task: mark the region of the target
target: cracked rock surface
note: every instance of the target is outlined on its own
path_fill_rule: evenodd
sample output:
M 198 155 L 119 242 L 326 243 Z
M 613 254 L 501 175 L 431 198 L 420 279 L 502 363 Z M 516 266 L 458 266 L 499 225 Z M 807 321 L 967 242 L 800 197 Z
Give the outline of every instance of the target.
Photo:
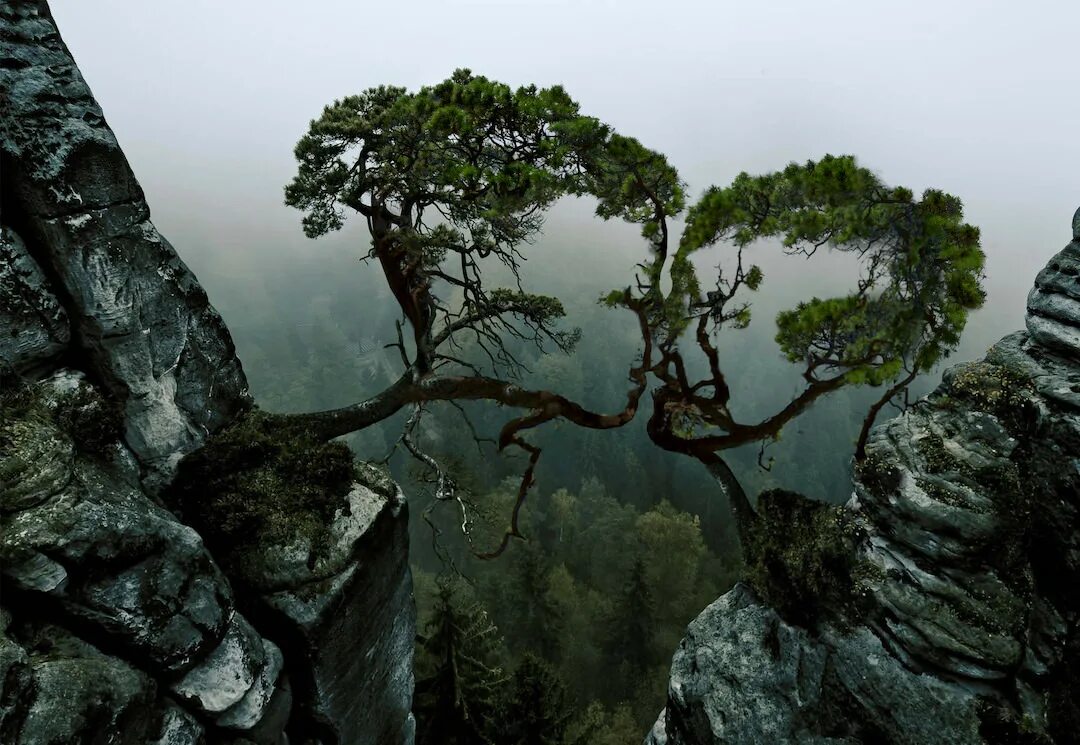
M 308 567 L 309 545 L 268 557 L 260 575 L 226 576 L 198 533 L 160 505 L 179 461 L 250 407 L 245 380 L 228 331 L 196 280 L 152 222 L 143 194 L 110 128 L 63 42 L 44 0 L 0 3 L 0 427 L 0 742 L 13 744 L 77 742 L 181 745 L 379 742 L 411 743 L 412 652 L 415 618 L 407 559 L 407 512 L 398 490 L 358 485 L 333 527 L 334 548 Z
M 147 469 L 151 485 L 167 480 L 180 456 L 201 444 L 209 431 L 217 430 L 247 403 L 246 381 L 228 331 L 190 271 L 152 224 L 143 193 L 101 111 L 57 31 L 46 3 L 26 1 L 0 7 L 3 35 L 0 44 L 0 147 L 4 176 L 3 221 L 25 241 L 25 253 L 61 282 L 64 306 L 88 369 L 125 405 L 126 443 Z M 44 356 L 49 348 L 28 339 L 17 358 Z M 20 261 L 20 281 L 34 282 L 42 273 Z M 47 315 L 56 322 L 40 326 L 43 333 L 64 324 L 51 309 Z M 42 304 L 48 304 L 48 293 L 34 293 Z M 0 283 L 12 282 L 0 272 Z M 0 354 L 12 354 L 0 345 Z
M 828 618 L 808 629 L 788 622 L 741 583 L 711 605 L 691 624 L 672 661 L 667 705 L 646 741 L 648 745 L 726 743 L 1073 743 L 1080 718 L 1080 641 L 1080 411 L 1080 209 L 1073 220 L 1074 239 L 1040 271 L 1028 299 L 1027 331 L 1004 336 L 981 360 L 951 367 L 938 389 L 907 412 L 875 428 L 846 509 L 864 531 L 856 556 L 867 570 L 868 609 L 843 628 Z

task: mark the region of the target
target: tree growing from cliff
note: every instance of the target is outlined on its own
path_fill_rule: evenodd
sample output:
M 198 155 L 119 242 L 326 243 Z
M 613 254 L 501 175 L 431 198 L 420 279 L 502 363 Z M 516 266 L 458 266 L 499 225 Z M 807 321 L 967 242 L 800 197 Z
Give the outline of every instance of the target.
M 497 448 L 518 448 L 529 456 L 506 531 L 498 545 L 481 555 L 498 556 L 520 532 L 519 512 L 532 484 L 541 450 L 527 438 L 530 430 L 558 419 L 593 430 L 622 427 L 632 420 L 650 391 L 649 437 L 660 447 L 695 458 L 706 466 L 728 497 L 744 544 L 756 517 L 752 505 L 721 454 L 728 448 L 776 439 L 784 426 L 822 397 L 847 385 L 874 385 L 885 390 L 866 418 L 856 450 L 859 457 L 878 411 L 956 345 L 969 310 L 982 304 L 979 230 L 963 222 L 960 200 L 932 188 L 918 198 L 908 189 L 887 186 L 851 157 L 826 157 L 762 176 L 739 175 L 728 187 L 711 187 L 687 213 L 685 230 L 675 241 L 670 225 L 685 209 L 685 185 L 663 155 L 585 115 L 562 88 L 509 87 L 460 69 L 449 79 L 414 93 L 386 85 L 330 104 L 297 145 L 298 173 L 286 189 L 286 203 L 302 210 L 304 232 L 314 238 L 341 228 L 349 214 L 361 216 L 371 238 L 366 258 L 377 264 L 401 312 L 396 343 L 402 374 L 386 390 L 358 404 L 296 417 L 311 431 L 327 439 L 373 425 L 404 409 L 411 411 L 399 444 L 431 470 L 436 501 L 457 503 L 465 531 L 469 524 L 468 503 L 454 487 L 453 477 L 419 446 L 416 428 L 426 408 L 439 401 L 463 411 L 461 401 L 483 401 L 519 411 L 500 429 Z M 520 342 L 571 352 L 579 334 L 561 325 L 565 312 L 559 299 L 525 291 L 520 267 L 550 205 L 565 195 L 593 198 L 598 217 L 639 224 L 647 251 L 630 282 L 603 298 L 609 306 L 634 314 L 641 336 L 641 356 L 629 367 L 625 404 L 615 412 L 594 412 L 551 389 L 528 389 L 516 383 L 524 367 L 513 351 Z M 840 298 L 810 298 L 777 316 L 777 342 L 788 360 L 801 366 L 805 387 L 790 402 L 758 421 L 743 422 L 733 414 L 715 336 L 750 324 L 749 294 L 761 289 L 764 273 L 748 259 L 753 243 L 777 239 L 786 253 L 810 257 L 824 247 L 854 255 L 862 271 L 856 288 Z M 694 262 L 703 250 L 723 240 L 729 254 L 710 284 L 704 283 Z M 483 273 L 499 265 L 512 286 L 492 288 Z

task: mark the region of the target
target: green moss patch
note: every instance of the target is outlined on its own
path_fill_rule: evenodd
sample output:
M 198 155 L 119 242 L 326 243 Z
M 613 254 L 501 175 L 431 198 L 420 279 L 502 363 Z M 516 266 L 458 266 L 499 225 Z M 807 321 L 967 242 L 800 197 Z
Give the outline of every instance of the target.
M 945 449 L 943 438 L 935 433 L 915 441 L 915 445 L 925 463 L 925 470 L 931 474 L 954 473 L 960 475 L 971 475 L 971 469 Z
M 343 443 L 322 441 L 284 417 L 253 410 L 208 440 L 202 448 L 185 457 L 165 498 L 184 520 L 196 528 L 221 561 L 237 570 L 248 559 L 303 538 L 309 540 L 314 548 L 324 545 L 336 510 L 344 506 L 347 493 L 358 474 L 350 449 Z
M 855 550 L 861 531 L 848 513 L 841 508 L 813 500 L 789 491 L 771 490 L 761 494 L 758 501 L 758 520 L 748 545 L 744 547 L 747 565 L 747 579 L 763 601 L 775 609 L 786 621 L 808 627 L 827 617 L 844 625 L 862 616 L 868 594 L 867 583 L 875 574 L 873 567 L 857 559 Z
M 1032 382 L 1022 375 L 1003 366 L 980 361 L 958 366 L 947 374 L 945 380 L 952 395 L 963 401 L 973 409 L 994 415 L 1012 435 L 1024 431 L 1027 418 L 1027 410 L 1033 389 Z
M 71 436 L 78 450 L 89 455 L 105 457 L 110 446 L 121 439 L 123 432 L 123 415 L 120 405 L 114 401 L 103 398 L 99 393 L 89 386 L 81 386 L 73 391 L 64 394 L 58 399 L 55 411 L 56 423 Z
M 35 420 L 53 423 L 71 438 L 78 452 L 94 457 L 103 458 L 108 456 L 110 446 L 121 439 L 123 431 L 123 413 L 118 403 L 104 397 L 91 386 L 84 384 L 57 397 L 55 401 L 48 401 L 39 386 L 20 382 L 0 392 L 0 451 L 16 448 L 17 423 Z
M 18 385 L 0 392 L 0 454 L 16 456 L 19 442 L 20 424 L 29 420 L 48 421 L 50 417 L 47 409 L 33 388 L 25 385 Z

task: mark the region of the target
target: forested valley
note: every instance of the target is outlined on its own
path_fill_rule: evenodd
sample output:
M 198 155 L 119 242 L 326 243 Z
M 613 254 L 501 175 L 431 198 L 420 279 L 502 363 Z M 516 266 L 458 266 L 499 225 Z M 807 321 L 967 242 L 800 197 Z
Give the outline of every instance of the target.
M 663 705 L 669 661 L 688 621 L 741 577 L 740 551 L 724 497 L 706 471 L 693 461 L 657 449 L 647 438 L 643 421 L 617 431 L 597 432 L 564 425 L 537 433 L 545 453 L 521 520 L 525 539 L 494 560 L 475 558 L 499 539 L 512 505 L 524 458 L 497 454 L 492 440 L 503 423 L 503 411 L 467 404 L 433 408 L 416 436 L 425 451 L 440 458 L 455 478 L 466 505 L 436 503 L 427 469 L 400 448 L 387 464 L 409 499 L 413 572 L 418 610 L 417 707 L 421 743 L 427 711 L 451 644 L 471 661 L 459 671 L 482 735 L 498 742 L 517 742 L 513 721 L 533 721 L 528 730 L 546 733 L 540 743 L 623 743 L 638 740 Z M 229 277 L 244 288 L 218 302 L 234 333 L 256 397 L 271 412 L 310 411 L 337 406 L 384 389 L 399 372 L 397 352 L 383 347 L 394 338 L 395 307 L 374 267 L 362 265 L 343 242 L 340 250 L 313 245 L 301 271 L 277 271 L 271 257 L 256 277 Z M 637 236 L 626 236 L 630 249 L 622 256 L 599 228 L 573 225 L 580 204 L 563 203 L 525 270 L 533 287 L 559 295 L 583 336 L 573 354 L 543 353 L 524 343 L 515 349 L 530 370 L 524 379 L 545 382 L 588 407 L 611 407 L 622 394 L 626 366 L 640 350 L 631 319 L 596 302 L 602 289 L 618 281 L 631 259 Z M 865 409 L 880 394 L 873 387 L 837 391 L 786 428 L 780 440 L 730 451 L 729 461 L 750 494 L 781 486 L 833 504 L 850 497 L 850 459 Z M 770 276 L 771 292 L 755 298 L 755 322 L 720 338 L 739 410 L 750 417 L 772 410 L 799 388 L 800 378 L 776 349 L 774 316 L 791 298 L 843 288 L 855 268 L 842 257 L 821 254 L 812 261 L 783 255 L 778 246 L 761 245 L 753 255 Z M 347 436 L 359 458 L 379 461 L 390 451 L 406 419 L 404 412 L 386 423 Z M 937 375 L 917 380 L 917 392 L 927 391 Z M 454 623 L 460 636 L 449 642 L 444 625 Z M 524 690 L 539 685 L 542 697 Z

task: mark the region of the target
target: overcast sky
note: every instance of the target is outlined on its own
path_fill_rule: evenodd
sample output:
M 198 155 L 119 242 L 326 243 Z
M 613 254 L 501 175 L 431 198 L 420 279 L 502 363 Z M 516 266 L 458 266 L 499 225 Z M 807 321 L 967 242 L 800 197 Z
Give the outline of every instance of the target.
M 52 0 L 59 27 L 146 190 L 155 221 L 197 273 L 253 271 L 255 251 L 280 252 L 302 244 L 296 213 L 282 206 L 282 187 L 294 173 L 291 149 L 312 118 L 332 99 L 386 82 L 413 87 L 442 80 L 457 66 L 512 84 L 563 84 L 588 112 L 667 154 L 689 184 L 692 198 L 711 183 L 725 184 L 740 171 L 762 172 L 827 153 L 853 153 L 887 182 L 915 188 L 940 187 L 963 198 L 968 220 L 982 227 L 991 304 L 972 324 L 969 343 L 983 346 L 1022 323 L 1023 297 L 1037 269 L 1069 240 L 1071 216 L 1080 202 L 1080 1 L 995 2 L 988 0 L 667 2 L 503 0 L 484 2 L 197 0 Z

